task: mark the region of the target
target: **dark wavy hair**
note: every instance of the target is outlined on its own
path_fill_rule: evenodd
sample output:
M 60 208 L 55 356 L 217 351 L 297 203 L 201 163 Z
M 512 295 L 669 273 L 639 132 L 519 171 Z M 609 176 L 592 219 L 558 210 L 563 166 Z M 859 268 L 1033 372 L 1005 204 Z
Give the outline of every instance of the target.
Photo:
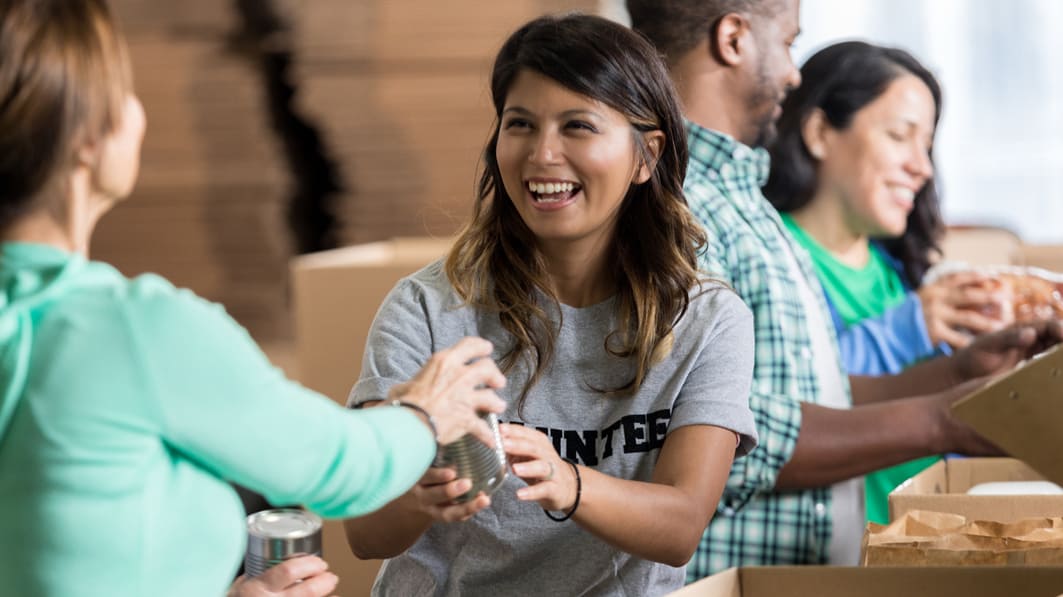
M 934 76 L 910 54 L 903 50 L 878 46 L 858 41 L 849 41 L 832 45 L 817 52 L 801 68 L 802 84 L 786 98 L 777 128 L 778 135 L 769 148 L 773 166 L 763 194 L 781 213 L 799 210 L 810 202 L 817 185 L 817 164 L 804 143 L 802 125 L 814 110 L 821 109 L 831 127 L 841 130 L 849 126 L 857 112 L 883 94 L 893 81 L 904 75 L 914 75 L 926 84 L 935 102 L 934 129 L 940 119 L 942 103 L 941 88 Z M 944 224 L 941 216 L 935 172 L 916 196 L 913 210 L 909 215 L 905 232 L 898 238 L 880 239 L 889 254 L 901 262 L 910 287 L 918 287 L 932 260 L 932 254 L 941 252 L 939 244 L 944 232 Z
M 623 395 L 638 390 L 649 368 L 670 349 L 672 329 L 688 308 L 689 293 L 698 282 L 696 254 L 705 245 L 705 234 L 688 209 L 682 190 L 688 154 L 680 106 L 663 63 L 647 40 L 625 27 L 597 16 L 574 15 L 538 17 L 512 34 L 499 51 L 492 71 L 491 94 L 496 116 L 492 134 L 483 153 L 483 169 L 472 219 L 460 234 L 446 261 L 446 272 L 453 286 L 468 304 L 497 313 L 504 328 L 515 338 L 500 363 L 506 373 L 525 357 L 532 372 L 519 398 L 521 405 L 551 359 L 558 330 L 535 295 L 538 289 L 557 305 L 535 237 L 520 216 L 504 187 L 496 156 L 501 116 L 511 85 L 522 70 L 538 72 L 577 93 L 606 104 L 627 118 L 642 163 L 653 164 L 653 157 L 643 141 L 643 132 L 662 131 L 665 139 L 649 181 L 631 185 L 619 209 L 611 262 L 618 285 L 616 303 L 620 327 L 603 340 L 607 351 L 620 357 L 632 357 L 637 365 L 632 380 L 621 388 L 600 389 L 605 393 Z
M 105 0 L 0 0 L 0 132 L 0 228 L 2 232 L 23 216 L 38 209 L 45 209 L 60 217 L 63 207 L 53 186 L 74 166 L 78 146 L 102 139 L 118 126 L 126 96 L 132 89 L 131 72 L 127 50 Z

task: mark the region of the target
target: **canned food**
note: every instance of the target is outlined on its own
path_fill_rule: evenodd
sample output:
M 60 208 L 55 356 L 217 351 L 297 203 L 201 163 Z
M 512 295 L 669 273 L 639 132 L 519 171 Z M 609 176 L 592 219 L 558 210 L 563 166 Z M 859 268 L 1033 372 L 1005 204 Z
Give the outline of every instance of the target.
M 246 576 L 253 577 L 261 574 L 271 567 L 289 558 L 302 555 L 321 555 L 321 537 L 322 521 L 317 515 L 298 509 L 271 509 L 252 514 L 247 517 L 248 538 L 244 564 Z
M 488 413 L 482 416 L 491 429 L 494 437 L 495 448 L 491 448 L 471 434 L 467 434 L 458 440 L 442 447 L 434 466 L 447 466 L 455 468 L 458 478 L 466 478 L 472 481 L 471 489 L 454 500 L 458 502 L 470 501 L 481 491 L 488 495 L 494 493 L 502 484 L 507 475 L 506 458 L 500 435 L 498 419 L 494 413 Z

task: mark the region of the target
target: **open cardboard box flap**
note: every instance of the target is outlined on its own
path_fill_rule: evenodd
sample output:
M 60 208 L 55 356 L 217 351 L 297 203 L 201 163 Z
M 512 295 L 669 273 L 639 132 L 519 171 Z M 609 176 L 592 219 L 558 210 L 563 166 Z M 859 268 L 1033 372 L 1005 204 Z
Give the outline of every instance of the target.
M 952 406 L 955 416 L 965 422 L 1013 456 L 1020 458 L 1051 481 L 1063 486 L 1063 409 L 1063 345 L 1059 345 L 1028 361 Z

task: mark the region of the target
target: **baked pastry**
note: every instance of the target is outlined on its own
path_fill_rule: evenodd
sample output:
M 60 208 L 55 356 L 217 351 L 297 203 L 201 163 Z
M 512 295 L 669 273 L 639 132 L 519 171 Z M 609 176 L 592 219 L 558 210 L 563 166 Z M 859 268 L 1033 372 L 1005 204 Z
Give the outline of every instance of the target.
M 1033 274 L 1001 273 L 985 280 L 981 285 L 987 290 L 993 291 L 1003 297 L 1000 307 L 1001 311 L 998 315 L 1006 322 L 1016 322 L 1023 323 L 1044 319 L 1063 319 L 1063 283 L 1055 282 Z

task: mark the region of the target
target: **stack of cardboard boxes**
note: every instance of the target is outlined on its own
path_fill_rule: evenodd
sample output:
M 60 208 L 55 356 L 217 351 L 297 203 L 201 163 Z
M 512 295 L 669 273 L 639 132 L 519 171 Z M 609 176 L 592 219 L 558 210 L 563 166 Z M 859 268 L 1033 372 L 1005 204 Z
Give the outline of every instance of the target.
M 262 86 L 251 63 L 228 46 L 227 40 L 236 27 L 235 15 L 228 3 L 198 0 L 176 3 L 160 3 L 147 0 L 114 0 L 110 3 L 128 40 L 136 90 L 147 113 L 147 131 L 144 142 L 139 179 L 131 197 L 101 221 L 93 240 L 92 257 L 115 265 L 128 276 L 153 271 L 209 299 L 219 301 L 260 339 L 287 336 L 286 297 L 288 247 L 282 216 L 288 187 L 285 166 L 279 161 L 264 105 Z
M 406 235 L 452 235 L 470 212 L 477 181 L 477 165 L 494 119 L 489 87 L 491 63 L 505 38 L 524 22 L 547 12 L 580 10 L 593 13 L 599 6 L 596 0 L 455 0 L 429 3 L 423 0 L 317 0 L 303 5 L 297 14 L 297 53 L 300 57 L 301 104 L 328 132 L 328 144 L 342 171 L 348 188 L 336 203 L 344 243 L 363 243 Z

